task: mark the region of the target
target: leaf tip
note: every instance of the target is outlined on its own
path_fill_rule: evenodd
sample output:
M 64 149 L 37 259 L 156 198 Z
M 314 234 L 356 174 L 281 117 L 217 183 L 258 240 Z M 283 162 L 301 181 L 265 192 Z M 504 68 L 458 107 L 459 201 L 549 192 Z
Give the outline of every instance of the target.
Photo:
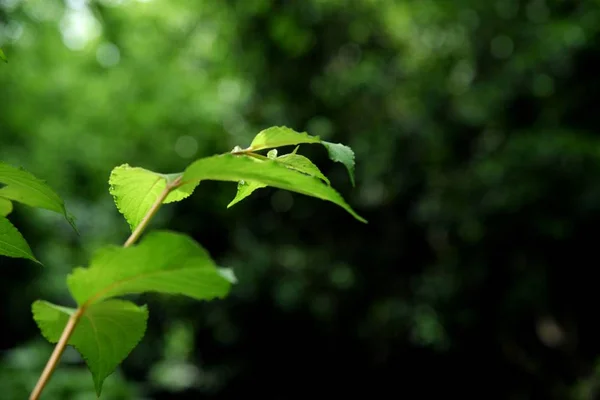
M 218 268 L 218 271 L 219 275 L 229 282 L 231 284 L 237 284 L 238 280 L 232 268 Z
M 70 226 L 71 226 L 77 235 L 79 236 L 81 235 L 76 225 L 76 217 L 72 214 L 66 211 L 66 208 L 65 210 L 65 217 Z
M 353 210 L 350 208 L 351 209 L 347 209 L 354 218 L 360 222 L 366 224 L 368 224 L 368 221 Z
M 236 197 L 229 202 L 226 208 L 228 209 L 232 207 L 233 205 L 237 204 L 240 200 L 236 194 Z
M 102 389 L 103 384 L 106 378 L 96 379 L 96 377 L 93 377 L 94 385 L 96 394 L 98 399 L 99 399 L 101 395 Z
M 355 187 L 355 179 L 354 175 L 355 161 L 355 156 L 353 151 L 350 147 L 340 143 L 334 143 L 325 141 L 321 141 L 321 142 L 328 152 L 329 158 L 333 161 L 342 163 L 347 169 L 352 186 Z

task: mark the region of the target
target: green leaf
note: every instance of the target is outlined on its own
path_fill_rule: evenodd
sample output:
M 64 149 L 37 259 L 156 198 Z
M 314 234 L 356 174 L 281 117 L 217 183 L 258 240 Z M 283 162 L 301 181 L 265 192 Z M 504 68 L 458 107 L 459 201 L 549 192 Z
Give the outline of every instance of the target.
M 329 181 L 313 163 L 307 158 L 303 156 L 295 154 L 295 152 L 275 158 L 277 150 L 272 150 L 268 153 L 272 155 L 269 158 L 277 161 L 292 169 L 321 179 L 329 185 Z M 266 187 L 267 185 L 259 182 L 247 181 L 239 181 L 238 184 L 236 195 L 232 201 L 228 204 L 227 208 L 229 208 L 252 194 L 255 190 Z
M 120 300 L 110 300 L 87 307 L 68 342 L 77 349 L 85 360 L 92 374 L 96 392 L 100 396 L 103 382 L 138 344 L 143 337 L 146 329 L 148 314 L 146 306 L 138 306 L 132 302 Z M 33 317 L 45 338 L 52 343 L 57 343 L 70 317 L 76 310 L 55 305 L 45 301 L 38 300 L 32 304 Z
M 257 182 L 253 182 L 251 181 L 247 182 L 242 180 L 238 182 L 237 190 L 236 195 L 232 201 L 227 205 L 227 209 L 231 207 L 252 194 L 255 190 L 266 187 L 268 185 Z
M 277 160 L 281 162 L 290 168 L 308 175 L 316 177 L 321 179 L 329 185 L 330 183 L 328 179 L 311 160 L 306 157 L 294 153 L 290 153 L 277 158 Z
M 262 131 L 254 138 L 249 148 L 244 151 L 253 151 L 289 145 L 294 145 L 304 143 L 321 143 L 327 149 L 330 159 L 336 162 L 342 162 L 348 171 L 352 185 L 355 186 L 354 171 L 355 166 L 354 153 L 351 148 L 342 144 L 323 141 L 317 136 L 311 136 L 305 132 L 300 133 L 286 127 L 273 127 Z
M 8 60 L 5 54 L 1 48 L 0 51 L 0 59 L 7 63 L 8 63 Z
M 4 216 L 4 217 L 8 215 L 12 212 L 13 208 L 13 205 L 11 201 L 7 199 L 3 198 L 0 197 L 0 216 Z
M 346 210 L 358 220 L 362 222 L 367 222 L 361 217 L 347 204 L 339 193 L 316 177 L 306 175 L 291 169 L 277 161 L 268 159 L 260 160 L 244 155 L 224 154 L 196 160 L 186 169 L 183 176 L 183 180 L 186 184 L 195 183 L 205 180 L 234 181 L 254 182 L 295 192 L 333 202 Z
M 30 173 L 22 169 L 0 162 L 0 183 L 6 185 L 0 189 L 0 197 L 22 203 L 29 206 L 50 210 L 64 215 L 71 225 L 75 228 L 72 216 L 67 213 L 63 200 L 43 181 L 38 179 Z
M 355 186 L 354 170 L 355 166 L 355 158 L 353 150 L 349 147 L 339 143 L 333 143 L 322 141 L 322 143 L 326 148 L 329 154 L 329 158 L 335 162 L 341 162 L 346 168 L 348 172 L 352 185 Z
M 41 264 L 34 256 L 29 246 L 19 231 L 12 224 L 9 220 L 3 217 L 0 217 L 0 255 L 16 258 L 25 258 Z
M 218 268 L 218 273 L 229 282 L 233 284 L 238 283 L 237 278 L 232 268 Z
M 271 149 L 267 154 L 267 158 L 271 159 L 275 159 L 277 158 L 278 150 L 276 149 Z
M 68 288 L 79 305 L 97 303 L 103 299 L 130 294 L 149 292 L 157 292 L 169 294 L 181 294 L 200 300 L 204 300 L 225 296 L 230 289 L 231 283 L 221 275 L 207 252 L 194 241 L 185 235 L 166 231 L 151 232 L 138 245 L 127 248 L 115 246 L 108 246 L 99 250 L 93 257 L 89 268 L 77 268 L 67 277 Z
M 142 220 L 158 197 L 166 187 L 167 184 L 178 178 L 182 174 L 161 174 L 145 169 L 137 167 L 132 167 L 127 164 L 124 164 L 113 169 L 109 178 L 110 192 L 114 198 L 117 208 L 124 216 L 133 231 Z M 196 185 L 185 185 L 171 191 L 163 203 L 169 203 L 179 201 L 184 199 L 192 193 Z
M 260 132 L 256 135 L 251 144 L 249 149 L 253 151 L 289 145 L 294 145 L 304 143 L 321 143 L 319 137 L 310 135 L 304 132 L 303 133 L 299 133 L 289 128 L 281 126 L 282 127 L 271 127 Z

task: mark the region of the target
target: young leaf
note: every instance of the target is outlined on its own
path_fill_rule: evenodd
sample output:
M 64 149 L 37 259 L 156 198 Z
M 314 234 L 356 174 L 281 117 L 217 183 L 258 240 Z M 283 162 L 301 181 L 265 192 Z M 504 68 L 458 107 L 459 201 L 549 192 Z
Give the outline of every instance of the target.
M 218 273 L 229 282 L 233 284 L 237 283 L 238 281 L 233 269 L 229 268 L 218 268 Z
M 329 185 L 330 183 L 328 179 L 311 160 L 306 157 L 293 153 L 291 153 L 278 157 L 277 160 L 283 163 L 288 167 L 308 175 L 316 177 L 321 179 Z
M 281 126 L 282 127 L 272 127 L 264 130 L 258 133 L 253 140 L 250 146 L 250 150 L 255 151 L 264 149 L 290 145 L 294 145 L 304 143 L 320 143 L 319 137 L 310 135 L 306 133 L 299 133 L 289 128 Z
M 286 127 L 273 127 L 262 131 L 254 138 L 248 150 L 255 151 L 275 147 L 305 143 L 321 143 L 327 149 L 330 159 L 335 162 L 341 162 L 347 169 L 353 186 L 355 185 L 354 176 L 354 154 L 351 148 L 342 144 L 332 143 L 320 140 L 319 136 L 312 136 L 304 132 L 300 133 Z
M 127 164 L 124 164 L 113 169 L 109 178 L 110 192 L 114 199 L 118 210 L 123 214 L 130 226 L 132 231 L 141 221 L 166 186 L 181 174 L 172 174 L 168 175 L 156 173 L 149 170 L 137 167 L 132 167 Z M 179 201 L 189 196 L 193 191 L 196 185 L 184 185 L 170 192 L 163 203 L 169 203 Z
M 12 212 L 13 208 L 13 205 L 11 201 L 7 199 L 0 197 L 0 216 L 4 216 L 4 217 L 8 215 Z
M 224 297 L 230 289 L 231 283 L 221 275 L 207 252 L 194 241 L 185 235 L 166 231 L 151 232 L 138 245 L 128 248 L 108 246 L 97 252 L 92 259 L 90 268 L 77 268 L 66 278 L 69 290 L 79 305 L 97 303 L 103 299 L 130 294 L 149 292 L 157 292 L 169 294 L 181 294 L 200 300 L 206 300 L 218 297 Z
M 293 170 L 274 160 L 258 160 L 244 155 L 224 154 L 197 160 L 185 169 L 183 180 L 186 184 L 197 183 L 203 180 L 237 181 L 254 182 L 307 195 L 329 201 L 342 207 L 361 222 L 367 222 L 361 217 L 347 204 L 339 193 L 319 179 Z
M 239 181 L 238 183 L 236 195 L 232 201 L 227 205 L 227 209 L 231 207 L 252 194 L 256 190 L 262 188 L 267 187 L 267 185 L 262 183 L 254 182 Z
M 267 154 L 267 158 L 271 159 L 275 159 L 277 158 L 278 150 L 276 149 L 271 149 Z
M 303 156 L 295 154 L 295 152 L 288 154 L 276 158 L 268 157 L 280 162 L 290 168 L 308 175 L 317 177 L 323 180 L 329 185 L 329 180 L 321 172 L 316 165 L 315 165 L 307 158 Z M 255 190 L 266 187 L 267 185 L 261 183 L 249 181 L 251 182 L 240 181 L 238 184 L 236 195 L 234 199 L 228 204 L 227 208 L 229 208 L 252 194 Z M 277 154 L 275 149 L 268 152 L 274 156 Z
M 355 185 L 354 172 L 355 162 L 354 157 L 354 153 L 351 148 L 342 144 L 338 143 L 333 143 L 322 141 L 322 143 L 326 148 L 328 152 L 330 159 L 335 162 L 341 162 L 345 166 L 348 171 L 351 182 L 354 187 Z
M 4 61 L 4 62 L 8 63 L 8 60 L 4 53 L 2 49 L 0 49 L 0 60 Z
M 146 306 L 138 306 L 132 302 L 114 299 L 92 305 L 86 309 L 68 342 L 77 349 L 85 360 L 92 374 L 97 396 L 100 396 L 103 382 L 138 344 L 143 337 L 146 329 L 148 314 Z M 33 316 L 44 337 L 51 343 L 57 343 L 62 332 L 70 317 L 76 310 L 55 305 L 45 301 L 38 300 L 32 304 Z
M 29 246 L 19 231 L 12 224 L 9 220 L 3 217 L 0 217 L 0 255 L 16 258 L 25 258 L 41 264 L 34 256 Z
M 71 225 L 75 228 L 72 217 L 67 212 L 63 200 L 43 181 L 38 179 L 30 173 L 22 169 L 13 167 L 0 161 L 0 183 L 6 185 L 0 189 L 0 197 L 22 203 L 29 206 L 50 210 L 64 215 Z

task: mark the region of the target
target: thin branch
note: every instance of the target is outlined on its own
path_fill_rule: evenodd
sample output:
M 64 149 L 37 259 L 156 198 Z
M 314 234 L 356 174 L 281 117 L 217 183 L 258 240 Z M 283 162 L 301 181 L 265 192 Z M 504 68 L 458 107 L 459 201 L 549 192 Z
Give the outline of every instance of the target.
M 142 220 L 124 244 L 123 247 L 129 247 L 137 241 L 153 217 L 157 212 L 163 202 L 171 191 L 179 185 L 181 181 L 181 177 L 179 177 L 172 182 L 173 183 L 167 185 L 165 189 L 161 193 L 151 207 Z
M 47 384 L 58 363 L 75 328 L 81 318 L 84 314 L 88 304 L 87 302 L 79 307 L 69 319 L 40 377 L 28 400 L 38 400 L 42 391 Z M 123 247 L 129 247 L 137 241 L 170 192 L 181 185 L 181 177 L 179 177 L 172 182 L 170 182 L 157 198 L 142 220 L 124 244 Z
M 64 351 L 68 341 L 85 310 L 84 308 L 78 308 L 70 317 L 62 333 L 60 338 L 55 347 L 53 352 L 46 365 L 39 379 L 30 396 L 30 400 L 38 400 L 42 391 L 48 382 L 60 359 Z

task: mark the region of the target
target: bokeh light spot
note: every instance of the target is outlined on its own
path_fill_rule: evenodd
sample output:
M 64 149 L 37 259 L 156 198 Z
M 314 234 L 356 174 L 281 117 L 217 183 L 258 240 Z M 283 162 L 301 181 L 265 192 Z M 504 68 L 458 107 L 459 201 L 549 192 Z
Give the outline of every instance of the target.
M 77 4 L 77 7 L 67 11 L 60 22 L 60 28 L 63 38 L 63 42 L 70 50 L 81 50 L 93 39 L 100 35 L 101 29 L 97 21 L 88 10 L 84 8 L 80 9 Z
M 349 289 L 354 285 L 355 279 L 354 273 L 352 269 L 346 265 L 339 265 L 332 269 L 330 275 L 330 279 L 333 285 L 340 289 Z
M 102 43 L 98 48 L 96 52 L 96 58 L 99 64 L 107 69 L 116 65 L 120 62 L 120 52 L 119 48 L 115 45 L 111 43 Z
M 180 136 L 177 140 L 175 144 L 175 151 L 180 157 L 185 158 L 189 158 L 193 157 L 196 153 L 198 149 L 198 142 L 194 137 L 185 135 L 186 136 Z
M 289 211 L 293 205 L 294 201 L 293 197 L 288 191 L 278 190 L 272 195 L 271 199 L 271 203 L 272 207 L 275 212 L 283 213 Z
M 551 77 L 546 74 L 539 74 L 534 77 L 532 87 L 533 94 L 539 97 L 546 97 L 552 95 L 554 92 L 554 81 Z
M 509 58 L 512 54 L 514 49 L 514 45 L 512 39 L 505 35 L 500 35 L 491 40 L 491 54 L 496 58 L 501 59 L 505 59 Z
M 548 8 L 543 0 L 533 0 L 527 5 L 526 9 L 526 13 L 528 18 L 531 22 L 538 23 L 542 23 L 547 21 L 549 17 L 550 13 Z

